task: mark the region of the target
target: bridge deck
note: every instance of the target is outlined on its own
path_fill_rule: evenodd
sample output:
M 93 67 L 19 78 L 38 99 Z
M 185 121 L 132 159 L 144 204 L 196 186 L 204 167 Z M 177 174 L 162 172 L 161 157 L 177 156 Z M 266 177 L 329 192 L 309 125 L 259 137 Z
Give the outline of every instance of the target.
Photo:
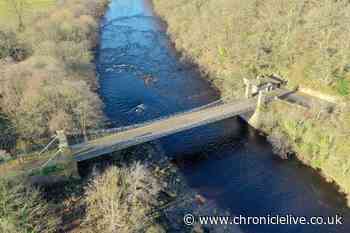
M 257 102 L 256 97 L 251 99 L 246 99 L 235 102 L 222 104 L 221 105 L 200 110 L 176 115 L 169 118 L 160 120 L 135 128 L 120 132 L 91 141 L 73 146 L 71 147 L 74 158 L 78 162 L 94 158 L 133 146 L 183 131 L 229 118 L 248 112 L 252 111 L 256 108 Z M 286 90 L 281 90 L 269 95 L 270 97 L 279 96 L 286 94 Z
M 172 117 L 154 122 L 140 127 L 121 132 L 85 143 L 72 146 L 73 155 L 76 161 L 83 161 L 104 155 L 136 145 L 154 140 L 166 136 L 200 126 L 207 124 L 212 123 L 228 118 L 250 111 L 254 110 L 256 106 L 256 99 L 250 99 L 239 102 L 224 104 L 214 107 L 193 112 L 176 115 Z

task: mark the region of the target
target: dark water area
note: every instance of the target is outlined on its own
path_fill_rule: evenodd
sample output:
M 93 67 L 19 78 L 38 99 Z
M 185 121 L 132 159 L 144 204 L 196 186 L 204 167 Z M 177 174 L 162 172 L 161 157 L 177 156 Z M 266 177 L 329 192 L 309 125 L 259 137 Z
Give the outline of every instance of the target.
M 295 161 L 284 161 L 273 155 L 271 147 L 265 138 L 242 121 L 235 118 L 167 137 L 157 142 L 167 155 L 171 155 L 192 192 L 200 194 L 216 206 L 232 215 L 259 216 L 292 214 L 296 216 L 326 216 L 343 215 L 344 225 L 240 225 L 242 232 L 257 233 L 350 233 L 350 210 L 345 207 L 344 197 L 337 192 L 334 186 L 326 183 L 317 173 Z M 147 0 L 112 0 L 101 26 L 101 42 L 96 57 L 100 86 L 99 92 L 105 104 L 105 113 L 115 126 L 128 125 L 179 112 L 209 103 L 218 99 L 220 95 L 189 65 L 180 63 L 179 59 L 166 34 L 164 25 L 153 13 L 151 3 Z M 238 232 L 234 228 L 225 232 Z

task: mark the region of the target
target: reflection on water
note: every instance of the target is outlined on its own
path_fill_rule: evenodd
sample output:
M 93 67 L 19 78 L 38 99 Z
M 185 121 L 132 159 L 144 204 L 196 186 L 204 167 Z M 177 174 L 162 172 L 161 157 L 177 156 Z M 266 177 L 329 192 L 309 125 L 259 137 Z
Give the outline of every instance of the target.
M 327 184 L 314 172 L 296 162 L 282 161 L 272 154 L 271 148 L 264 138 L 236 118 L 168 137 L 159 141 L 166 153 L 177 158 L 175 162 L 183 173 L 191 189 L 201 194 L 208 202 L 212 203 L 224 210 L 229 210 L 232 215 L 263 216 L 270 214 L 292 214 L 300 216 L 327 216 L 341 213 L 347 221 L 350 211 L 344 207 L 343 199 L 335 190 L 333 186 Z M 107 116 L 117 125 L 125 125 L 140 122 L 198 106 L 211 102 L 218 98 L 217 93 L 193 70 L 179 62 L 174 50 L 170 45 L 161 22 L 153 14 L 149 0 L 113 0 L 101 26 L 101 42 L 97 57 L 98 71 L 100 78 L 100 93 L 105 103 Z M 350 233 L 350 222 L 340 226 L 290 225 L 286 226 L 242 226 L 243 232 L 268 233 Z

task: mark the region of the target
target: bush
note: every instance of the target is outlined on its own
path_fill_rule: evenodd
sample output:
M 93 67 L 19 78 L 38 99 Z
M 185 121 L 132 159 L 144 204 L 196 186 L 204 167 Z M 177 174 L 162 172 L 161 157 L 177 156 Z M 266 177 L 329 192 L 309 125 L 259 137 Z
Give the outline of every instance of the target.
M 0 150 L 0 165 L 2 162 L 6 162 L 10 160 L 11 159 L 11 155 L 5 151 L 4 150 Z
M 102 174 L 94 178 L 92 182 L 89 186 L 86 192 L 87 216 L 85 222 L 90 228 L 91 232 L 112 233 L 138 233 L 143 232 L 152 224 L 153 220 L 149 217 L 157 203 L 157 199 L 160 187 L 157 181 L 147 168 L 139 164 L 136 164 L 129 168 L 122 168 L 112 167 Z
M 289 138 L 281 132 L 274 130 L 267 138 L 270 143 L 271 143 L 273 152 L 277 155 L 281 157 L 283 159 L 287 159 L 289 158 L 289 154 L 292 152 L 292 148 L 289 144 Z
M 337 85 L 338 93 L 343 96 L 346 96 L 350 94 L 350 81 L 343 79 L 342 79 L 338 81 Z
M 57 224 L 59 223 L 59 219 L 53 216 L 53 210 L 46 201 L 41 198 L 39 191 L 31 187 L 25 185 L 23 181 L 16 180 L 12 179 L 0 178 L 0 232 L 5 233 L 35 233 L 44 232 L 46 233 L 55 232 Z
M 276 102 L 269 105 L 268 110 L 264 112 L 261 118 L 263 122 L 263 130 L 269 134 L 268 139 L 273 146 L 274 152 L 283 155 L 288 155 L 288 151 L 292 151 L 296 153 L 297 158 L 306 164 L 316 169 L 321 170 L 328 180 L 334 181 L 338 184 L 342 191 L 350 196 L 350 157 L 348 156 L 350 149 L 349 137 L 350 113 L 350 105 L 346 104 L 343 106 L 339 105 L 333 114 L 329 115 L 319 116 L 318 112 L 313 112 L 313 109 L 306 110 L 299 108 L 293 108 L 281 102 Z
M 19 42 L 15 33 L 11 31 L 1 31 L 0 29 L 0 59 L 3 59 L 7 57 L 11 57 L 12 58 L 16 61 L 21 61 L 25 59 L 29 55 L 30 51 L 28 47 L 24 44 Z
M 96 43 L 98 36 L 98 18 L 104 10 L 107 0 L 76 0 L 72 1 L 62 1 L 45 13 L 39 15 L 21 32 L 12 32 L 6 29 L 0 30 L 0 58 L 11 57 L 16 61 L 22 61 L 9 63 L 0 62 L 0 106 L 1 114 L 7 116 L 19 142 L 22 141 L 29 146 L 48 137 L 57 129 L 80 130 L 83 134 L 87 129 L 96 127 L 103 120 L 102 103 L 97 94 L 92 91 L 96 86 L 95 72 L 91 49 Z M 24 44 L 32 48 L 32 56 L 28 57 L 29 53 Z
M 11 32 L 8 32 L 0 31 L 0 59 L 2 59 L 11 55 L 11 51 L 16 45 L 16 37 L 15 33 Z
M 173 36 L 177 48 L 183 51 L 220 82 L 215 82 L 225 95 L 236 97 L 235 93 L 227 87 L 234 83 L 240 83 L 243 78 L 255 78 L 255 75 L 277 73 L 288 79 L 290 85 L 299 85 L 317 89 L 330 94 L 338 94 L 343 95 L 347 92 L 342 82 L 337 88 L 337 74 L 348 80 L 350 76 L 348 65 L 350 61 L 348 39 L 350 35 L 350 30 L 343 30 L 350 27 L 348 16 L 350 5 L 349 1 L 345 0 L 334 1 L 330 0 L 284 0 L 257 1 L 253 0 L 202 0 L 174 1 L 154 0 L 155 11 L 167 20 L 169 33 Z
M 11 122 L 7 117 L 0 114 L 0 133 L 1 131 L 0 138 L 0 151 L 3 150 L 10 150 L 14 146 L 16 139 L 16 133 L 13 127 L 13 125 L 11 125 Z M 1 151 L 0 153 L 1 155 Z

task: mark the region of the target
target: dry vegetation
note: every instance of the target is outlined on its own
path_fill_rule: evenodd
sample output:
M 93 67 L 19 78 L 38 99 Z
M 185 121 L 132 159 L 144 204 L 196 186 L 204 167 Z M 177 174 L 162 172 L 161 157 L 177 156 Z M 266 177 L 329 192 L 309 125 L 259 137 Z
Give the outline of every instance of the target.
M 158 202 L 158 196 L 161 189 L 159 182 L 144 165 L 136 164 L 128 168 L 120 168 L 114 167 L 110 168 L 102 174 L 95 177 L 87 189 L 86 196 L 87 213 L 85 223 L 88 227 L 87 232 L 116 233 L 137 233 L 148 232 L 161 233 L 165 231 L 162 228 L 154 223 L 154 215 Z
M 5 0 L 6 6 L 13 10 L 7 11 L 8 25 L 0 24 L 0 196 L 0 233 L 18 233 L 59 232 L 61 219 L 61 213 L 62 205 L 57 206 L 42 198 L 43 193 L 29 185 L 28 175 L 32 175 L 33 168 L 42 165 L 42 160 L 48 159 L 48 155 L 30 155 L 27 150 L 33 148 L 38 144 L 45 143 L 57 129 L 71 129 L 78 130 L 83 133 L 88 129 L 98 126 L 103 120 L 102 103 L 95 91 L 96 87 L 95 67 L 92 61 L 94 48 L 98 40 L 98 20 L 104 12 L 108 0 L 83 0 L 61 1 L 51 1 L 51 6 L 28 14 L 29 8 L 37 6 L 38 0 Z M 45 177 L 47 172 L 51 174 L 58 167 L 54 167 L 37 174 L 53 183 L 53 177 Z M 2 7 L 0 13 L 1 20 L 4 12 Z M 5 5 L 1 1 L 0 8 Z M 19 154 L 18 159 L 12 160 Z
M 0 0 L 0 27 L 3 26 L 18 27 L 22 23 L 26 21 L 31 19 L 34 15 L 40 14 L 54 7 L 56 0 Z
M 286 146 L 296 152 L 299 159 L 312 167 L 321 171 L 329 181 L 335 181 L 344 193 L 348 194 L 349 206 L 350 204 L 350 156 L 349 158 L 350 145 L 349 141 L 350 135 L 349 127 L 350 123 L 350 109 L 344 109 L 336 111 L 331 114 L 320 112 L 322 111 L 307 110 L 299 108 L 293 108 L 283 103 L 275 103 L 263 111 L 262 120 L 262 129 L 270 135 L 271 141 L 277 150 L 276 152 L 284 154 Z M 288 112 L 288 115 L 283 113 Z
M 56 232 L 57 227 L 60 222 L 60 217 L 54 214 L 54 210 L 41 196 L 40 192 L 34 188 L 24 184 L 24 181 L 18 177 L 15 179 L 6 179 L 2 177 L 0 179 L 0 233 L 27 233 L 46 232 L 44 233 Z
M 16 26 L 0 27 L 0 198 L 0 233 L 74 232 L 131 233 L 162 233 L 166 231 L 155 221 L 158 217 L 158 200 L 161 186 L 148 168 L 139 164 L 121 168 L 114 167 L 93 178 L 83 197 L 83 182 L 61 176 L 61 167 L 53 166 L 37 171 L 32 169 L 42 164 L 42 159 L 48 159 L 49 154 L 29 156 L 28 150 L 46 141 L 58 130 L 77 130 L 84 134 L 87 129 L 98 127 L 103 121 L 102 103 L 96 92 L 97 82 L 95 75 L 95 67 L 92 61 L 94 48 L 98 40 L 98 20 L 106 6 L 107 0 L 75 0 L 59 1 L 49 9 L 31 17 L 24 17 L 25 7 L 35 0 L 5 0 L 21 9 L 12 16 Z M 40 185 L 43 189 L 39 190 L 28 184 Z M 24 152 L 24 157 L 16 155 Z M 17 156 L 16 160 L 11 159 Z
M 165 229 L 159 222 L 162 210 L 160 193 L 163 189 L 161 178 L 156 177 L 153 169 L 137 163 L 123 167 L 111 167 L 101 173 L 96 174 L 88 181 L 69 179 L 61 179 L 57 177 L 51 177 L 39 176 L 28 179 L 19 175 L 10 177 L 5 175 L 0 177 L 0 233 L 11 233 L 68 232 L 91 233 L 95 232 L 108 233 L 166 233 Z M 28 184 L 33 183 L 41 186 L 40 190 Z
M 338 97 L 340 101 L 336 110 L 331 114 L 320 114 L 320 110 L 313 108 L 307 111 L 300 110 L 279 104 L 268 109 L 265 113 L 263 125 L 263 129 L 270 134 L 270 141 L 273 142 L 275 151 L 286 155 L 286 148 L 296 151 L 300 159 L 313 167 L 321 170 L 325 176 L 337 182 L 346 193 L 350 194 L 350 161 L 349 157 L 350 145 L 350 111 L 349 107 L 350 87 L 350 15 L 350 2 L 346 0 L 302 0 L 298 1 L 288 0 L 271 0 L 267 1 L 257 0 L 182 0 L 176 1 L 154 0 L 154 5 L 157 13 L 165 19 L 168 24 L 168 31 L 179 50 L 183 51 L 186 58 L 200 65 L 222 92 L 223 97 L 240 98 L 242 92 L 242 78 L 254 78 L 258 75 L 276 73 L 288 79 L 290 87 L 305 87 Z
M 46 12 L 34 16 L 25 22 L 16 30 L 9 28 L 0 28 L 0 127 L 2 132 L 0 138 L 0 148 L 10 151 L 25 150 L 33 144 L 40 143 L 42 139 L 49 138 L 57 129 L 72 130 L 78 130 L 84 133 L 86 129 L 98 126 L 103 118 L 102 110 L 102 103 L 94 90 L 96 86 L 95 69 L 92 60 L 93 56 L 92 51 L 98 40 L 98 20 L 105 8 L 107 0 L 76 0 L 72 1 L 60 1 L 57 5 Z M 26 0 L 12 0 L 22 2 Z
M 224 95 L 236 95 L 237 88 L 241 86 L 243 77 L 255 78 L 259 74 L 277 73 L 289 80 L 291 85 L 300 85 L 347 97 L 350 93 L 349 53 L 350 43 L 348 39 L 350 35 L 350 3 L 346 0 L 303 0 L 299 1 L 285 0 L 272 0 L 268 1 L 256 0 L 184 0 L 176 1 L 154 0 L 155 9 L 168 23 L 168 29 L 175 42 L 176 46 L 202 67 L 206 71 L 210 73 L 213 80 L 223 91 Z

